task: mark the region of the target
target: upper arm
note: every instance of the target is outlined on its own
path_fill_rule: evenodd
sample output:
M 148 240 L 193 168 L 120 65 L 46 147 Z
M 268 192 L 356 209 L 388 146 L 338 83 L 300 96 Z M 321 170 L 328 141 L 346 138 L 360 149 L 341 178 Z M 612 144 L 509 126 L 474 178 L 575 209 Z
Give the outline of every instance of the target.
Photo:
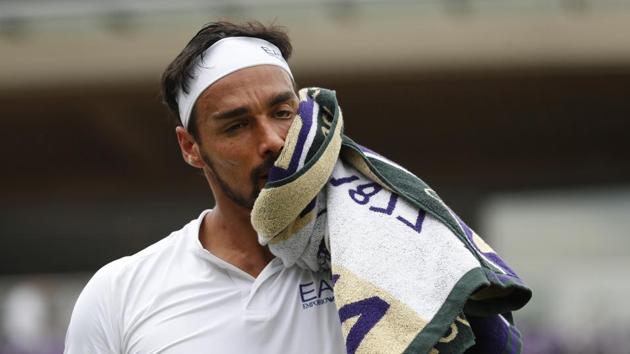
M 65 347 L 64 354 L 116 354 L 120 353 L 120 342 L 119 315 L 116 310 L 116 302 L 113 296 L 112 289 L 113 264 L 109 264 L 97 272 L 90 280 L 81 293 L 74 307 L 65 340 Z

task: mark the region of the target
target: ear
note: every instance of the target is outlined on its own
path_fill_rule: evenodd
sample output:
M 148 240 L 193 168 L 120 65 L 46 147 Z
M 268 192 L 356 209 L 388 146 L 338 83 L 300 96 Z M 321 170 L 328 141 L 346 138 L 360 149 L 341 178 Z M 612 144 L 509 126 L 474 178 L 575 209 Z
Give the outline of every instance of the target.
M 181 126 L 177 126 L 175 130 L 178 142 L 184 161 L 193 167 L 198 168 L 203 168 L 205 165 L 201 156 L 198 144 L 189 132 Z

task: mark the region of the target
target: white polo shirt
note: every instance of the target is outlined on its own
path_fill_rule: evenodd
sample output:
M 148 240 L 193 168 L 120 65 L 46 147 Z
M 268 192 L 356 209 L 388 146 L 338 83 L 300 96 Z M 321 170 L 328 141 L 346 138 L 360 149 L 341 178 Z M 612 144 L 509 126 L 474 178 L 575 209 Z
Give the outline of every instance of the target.
M 339 318 L 335 305 L 331 281 L 322 275 L 295 267 L 285 268 L 279 259 L 272 260 L 256 278 L 213 255 L 203 248 L 198 238 L 200 224 L 207 210 L 199 218 L 155 244 L 134 255 L 117 260 L 101 268 L 88 283 L 77 300 L 66 336 L 65 354 L 90 354 L 109 353 L 113 354 L 186 353 L 346 353 Z

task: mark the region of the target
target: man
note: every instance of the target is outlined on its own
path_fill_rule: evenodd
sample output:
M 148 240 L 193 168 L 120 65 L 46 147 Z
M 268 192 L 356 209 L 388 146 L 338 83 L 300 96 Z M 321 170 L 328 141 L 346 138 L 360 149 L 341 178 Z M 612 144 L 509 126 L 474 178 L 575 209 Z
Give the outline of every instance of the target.
M 193 167 L 201 169 L 212 191 L 216 203 L 213 209 L 204 211 L 198 218 L 159 242 L 134 255 L 117 260 L 101 268 L 88 283 L 76 303 L 66 338 L 65 354 L 110 353 L 345 353 L 338 314 L 334 302 L 324 302 L 305 308 L 302 302 L 313 293 L 332 298 L 332 283 L 326 274 L 283 265 L 266 247 L 259 244 L 250 220 L 250 214 L 257 196 L 267 180 L 269 171 L 282 149 L 289 129 L 298 109 L 298 99 L 292 74 L 286 62 L 291 53 L 291 46 L 284 32 L 255 23 L 236 25 L 224 21 L 205 26 L 166 69 L 162 79 L 164 100 L 179 119 L 176 134 L 184 160 Z
M 532 294 L 511 268 L 420 179 L 396 163 L 358 144 L 343 134 L 343 119 L 334 91 L 312 87 L 295 92 L 293 76 L 286 62 L 292 50 L 285 33 L 259 24 L 237 25 L 221 21 L 204 27 L 169 66 L 163 76 L 164 100 L 179 119 L 176 133 L 183 158 L 190 165 L 203 171 L 217 204 L 182 229 L 137 254 L 113 262 L 102 268 L 90 281 L 77 301 L 66 339 L 66 353 L 461 353 L 468 350 L 483 353 L 518 353 L 521 349 L 520 337 L 510 314 L 526 304 Z

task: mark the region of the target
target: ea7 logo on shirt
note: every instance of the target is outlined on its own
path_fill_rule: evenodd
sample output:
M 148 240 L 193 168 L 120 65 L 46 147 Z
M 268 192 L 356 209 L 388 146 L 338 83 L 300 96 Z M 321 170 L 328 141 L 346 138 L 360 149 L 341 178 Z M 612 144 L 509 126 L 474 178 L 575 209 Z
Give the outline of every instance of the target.
M 323 279 L 318 282 L 314 282 L 304 283 L 299 285 L 299 291 L 302 302 L 303 309 L 305 309 L 324 304 L 334 302 L 334 296 L 333 289 L 330 285 L 326 280 Z

